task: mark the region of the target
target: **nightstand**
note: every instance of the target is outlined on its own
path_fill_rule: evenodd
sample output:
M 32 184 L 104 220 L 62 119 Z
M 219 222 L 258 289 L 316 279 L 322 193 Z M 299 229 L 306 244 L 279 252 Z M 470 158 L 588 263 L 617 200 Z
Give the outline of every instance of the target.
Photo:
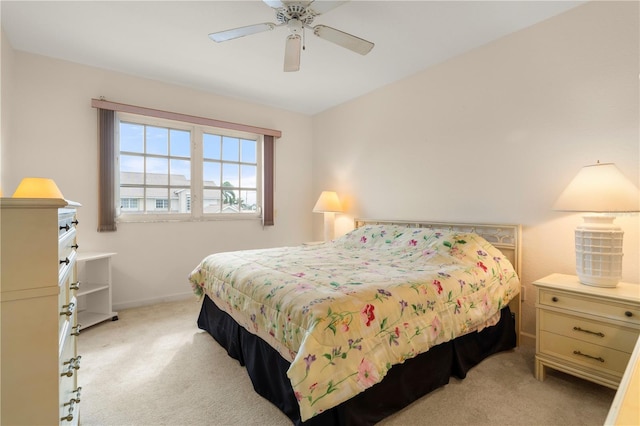
M 577 277 L 572 275 L 552 274 L 533 283 L 537 290 L 536 299 L 536 342 L 535 375 L 538 380 L 543 381 L 548 367 L 586 379 L 614 389 L 617 389 L 640 333 L 640 285 L 620 282 L 616 288 L 605 288 L 588 286 L 580 283 Z

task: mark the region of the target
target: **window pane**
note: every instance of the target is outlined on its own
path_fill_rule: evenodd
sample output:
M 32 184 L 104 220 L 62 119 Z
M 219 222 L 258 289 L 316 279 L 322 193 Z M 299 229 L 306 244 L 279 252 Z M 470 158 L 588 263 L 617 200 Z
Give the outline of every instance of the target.
M 229 213 L 238 212 L 239 195 L 239 191 L 230 189 L 222 189 L 222 213 Z
M 120 184 L 142 184 L 144 175 L 144 157 L 138 156 L 134 156 L 120 155 Z
M 120 151 L 143 153 L 144 147 L 144 126 L 130 123 L 120 123 Z
M 241 162 L 257 163 L 256 159 L 257 157 L 257 145 L 256 141 L 242 139 L 241 144 Z
M 173 156 L 190 157 L 190 132 L 181 130 L 171 129 L 170 132 L 170 154 Z
M 150 126 L 146 126 L 146 152 L 150 154 L 168 155 L 168 129 Z
M 256 188 L 257 179 L 256 181 L 257 167 L 253 166 L 241 165 L 241 187 L 248 188 Z
M 223 153 L 222 159 L 226 161 L 239 161 L 239 139 L 235 138 L 227 137 L 223 137 Z
M 221 200 L 220 190 L 211 190 L 205 189 L 203 192 L 203 213 L 220 213 L 221 209 L 221 204 L 220 200 Z
M 168 188 L 147 188 L 146 193 L 146 211 L 154 213 L 164 213 L 168 212 L 168 195 L 169 191 Z
M 190 189 L 182 188 L 171 188 L 170 190 L 171 194 L 170 207 L 171 212 L 176 213 L 191 213 L 191 194 Z
M 190 173 L 191 172 L 190 167 L 191 162 L 188 160 L 182 160 L 170 159 L 171 185 L 190 185 L 191 176 Z
M 221 167 L 220 163 L 216 162 L 205 162 L 203 166 L 203 172 L 204 186 L 210 186 L 219 185 L 221 173 Z
M 151 185 L 169 185 L 168 178 L 168 160 L 163 158 L 152 158 L 146 157 L 146 184 Z
M 204 133 L 203 136 L 203 152 L 204 158 L 209 159 L 220 159 L 221 147 L 221 136 L 217 135 L 208 134 Z
M 240 205 L 240 210 L 243 212 L 255 212 L 257 209 L 257 191 L 241 191 L 240 196 L 241 200 Z
M 126 187 L 120 189 L 120 209 L 129 213 L 136 213 L 142 211 L 143 207 L 142 200 L 144 196 L 144 192 L 143 188 L 139 187 L 131 188 L 133 187 Z
M 239 187 L 239 168 L 238 164 L 231 164 L 223 163 L 223 173 L 222 177 L 223 185 L 228 184 L 228 186 Z

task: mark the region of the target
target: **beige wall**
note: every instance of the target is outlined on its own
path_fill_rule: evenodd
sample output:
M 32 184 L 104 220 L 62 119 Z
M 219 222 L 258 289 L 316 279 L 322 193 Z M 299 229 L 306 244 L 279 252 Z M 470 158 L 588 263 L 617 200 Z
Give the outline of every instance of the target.
M 114 250 L 114 303 L 123 307 L 189 295 L 186 275 L 205 254 L 219 251 L 293 244 L 322 237 L 322 217 L 309 212 L 321 190 L 336 189 L 345 202 L 348 211 L 337 218 L 337 233 L 351 229 L 353 217 L 522 223 L 523 227 L 523 280 L 526 295 L 524 331 L 534 333 L 533 280 L 552 272 L 574 272 L 573 231 L 581 216 L 551 211 L 554 200 L 582 166 L 597 160 L 615 162 L 626 175 L 640 184 L 639 125 L 638 2 L 607 2 L 587 4 L 323 113 L 311 117 L 106 71 L 14 51 L 2 37 L 2 190 L 10 196 L 22 177 L 34 175 L 54 178 L 67 198 L 81 202 L 80 245 L 85 250 Z M 102 96 L 110 100 L 283 130 L 283 138 L 276 142 L 276 228 L 263 230 L 256 222 L 121 224 L 118 233 L 96 233 L 97 197 L 96 113 L 90 106 L 90 99 Z M 618 217 L 617 222 L 625 231 L 624 280 L 640 283 L 640 216 Z
M 2 187 L 9 197 L 24 176 L 40 176 L 53 178 L 67 199 L 79 202 L 84 206 L 79 210 L 79 249 L 118 252 L 113 260 L 114 304 L 119 308 L 187 296 L 192 293 L 186 277 L 206 254 L 223 251 L 298 244 L 311 238 L 313 197 L 311 193 L 311 117 L 270 108 L 183 88 L 16 51 L 12 52 L 3 44 L 2 59 L 12 56 L 11 98 L 2 97 L 4 123 L 6 107 L 12 118 L 10 132 L 2 135 L 3 171 Z M 102 97 L 113 101 L 280 130 L 284 136 L 276 141 L 275 193 L 276 227 L 263 229 L 258 221 L 217 221 L 182 223 L 122 223 L 116 233 L 97 233 L 97 112 L 91 106 L 91 99 Z
M 640 184 L 639 127 L 639 33 L 638 2 L 608 2 L 587 4 L 318 115 L 314 117 L 314 193 L 332 187 L 348 204 L 348 211 L 337 219 L 336 233 L 350 230 L 353 217 L 463 221 L 523 224 L 523 265 L 522 278 L 525 288 L 524 331 L 535 333 L 534 292 L 530 282 L 553 272 L 574 273 L 573 230 L 582 220 L 580 215 L 551 211 L 555 199 L 582 166 L 598 161 L 615 163 L 633 181 Z M 618 217 L 616 221 L 625 230 L 623 279 L 639 283 L 639 216 Z M 321 220 L 313 218 L 316 239 L 321 235 Z

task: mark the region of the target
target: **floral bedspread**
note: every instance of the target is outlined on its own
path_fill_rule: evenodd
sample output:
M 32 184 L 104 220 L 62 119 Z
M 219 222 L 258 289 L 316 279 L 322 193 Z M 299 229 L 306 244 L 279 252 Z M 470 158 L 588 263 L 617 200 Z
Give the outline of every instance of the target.
M 332 242 L 316 245 L 220 253 L 207 256 L 189 276 L 194 292 L 201 297 L 206 293 L 218 306 L 249 331 L 259 336 L 281 353 L 291 364 L 287 374 L 297 397 L 303 421 L 350 398 L 381 381 L 392 366 L 426 351 L 433 346 L 497 322 L 500 310 L 519 292 L 520 282 L 511 264 L 496 248 L 476 234 L 385 225 L 360 227 Z

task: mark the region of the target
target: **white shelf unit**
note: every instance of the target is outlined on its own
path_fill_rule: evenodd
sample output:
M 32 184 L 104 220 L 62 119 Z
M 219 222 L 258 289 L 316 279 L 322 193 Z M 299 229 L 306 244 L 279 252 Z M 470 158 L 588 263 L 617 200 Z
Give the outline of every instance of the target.
M 115 321 L 119 318 L 117 312 L 112 312 L 112 287 L 111 258 L 117 253 L 107 252 L 79 252 L 77 260 L 78 276 L 80 287 L 77 292 L 78 306 L 78 322 L 83 329 L 107 320 Z

